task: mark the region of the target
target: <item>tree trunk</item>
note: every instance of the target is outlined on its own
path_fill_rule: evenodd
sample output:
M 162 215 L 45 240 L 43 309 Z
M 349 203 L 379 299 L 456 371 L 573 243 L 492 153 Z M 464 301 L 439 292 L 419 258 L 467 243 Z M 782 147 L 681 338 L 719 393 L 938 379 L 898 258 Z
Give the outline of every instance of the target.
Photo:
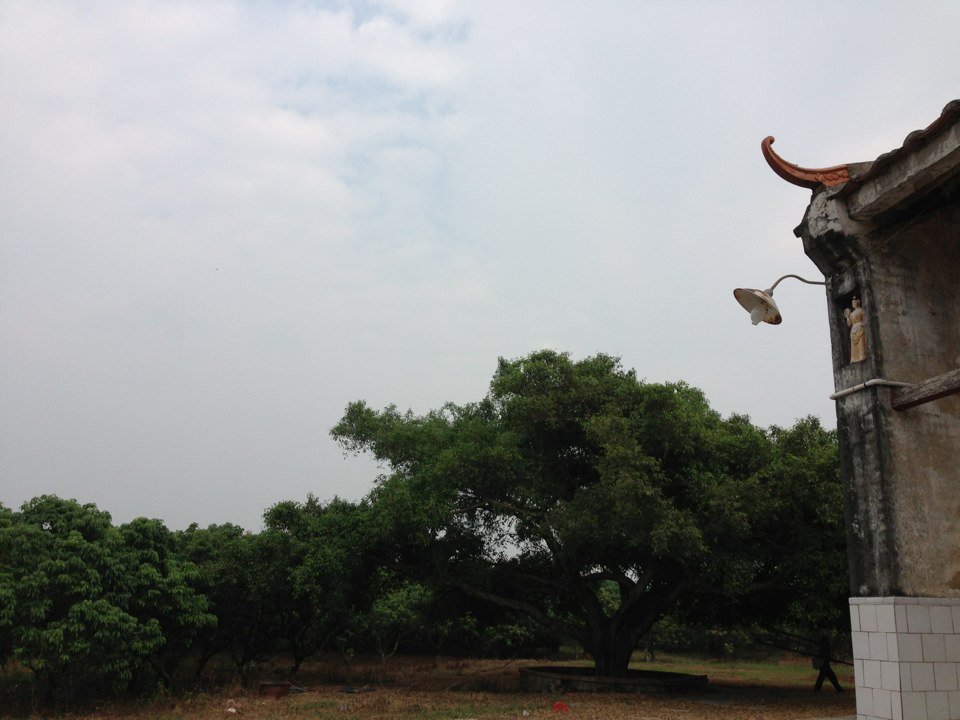
M 644 602 L 636 600 L 622 608 L 611 618 L 603 613 L 598 603 L 588 605 L 585 649 L 594 659 L 596 676 L 623 677 L 627 675 L 631 657 L 638 644 L 650 631 L 655 623 L 674 600 L 681 584 L 678 580 L 657 594 L 645 593 Z
M 626 628 L 612 618 L 608 618 L 599 612 L 594 612 L 588 623 L 589 629 L 585 649 L 593 658 L 595 665 L 595 674 L 599 677 L 622 677 L 626 676 L 633 651 L 639 638 L 637 628 Z
M 599 643 L 600 646 L 589 652 L 595 661 L 595 675 L 599 677 L 623 677 L 627 675 L 630 661 L 634 648 L 634 643 L 622 637 L 618 637 L 610 642 Z

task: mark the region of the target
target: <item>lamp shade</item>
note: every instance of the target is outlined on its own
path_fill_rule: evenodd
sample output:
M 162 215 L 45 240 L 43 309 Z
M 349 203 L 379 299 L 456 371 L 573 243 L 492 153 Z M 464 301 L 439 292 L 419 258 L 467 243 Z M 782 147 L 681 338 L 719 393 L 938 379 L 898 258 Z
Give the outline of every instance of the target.
M 776 326 L 782 322 L 782 316 L 770 292 L 756 289 L 744 288 L 738 288 L 734 290 L 734 295 L 739 304 L 750 313 L 751 319 L 754 325 L 762 321 Z

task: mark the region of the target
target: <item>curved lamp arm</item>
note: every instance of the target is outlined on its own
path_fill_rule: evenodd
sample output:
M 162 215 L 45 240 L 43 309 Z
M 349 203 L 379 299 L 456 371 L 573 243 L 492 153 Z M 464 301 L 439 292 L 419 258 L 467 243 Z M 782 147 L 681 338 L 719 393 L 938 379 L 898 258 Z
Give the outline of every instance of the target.
M 773 291 L 780 282 L 787 278 L 793 278 L 805 283 L 813 285 L 826 285 L 826 281 L 811 281 L 794 274 L 787 274 L 776 280 L 766 292 L 772 296 Z

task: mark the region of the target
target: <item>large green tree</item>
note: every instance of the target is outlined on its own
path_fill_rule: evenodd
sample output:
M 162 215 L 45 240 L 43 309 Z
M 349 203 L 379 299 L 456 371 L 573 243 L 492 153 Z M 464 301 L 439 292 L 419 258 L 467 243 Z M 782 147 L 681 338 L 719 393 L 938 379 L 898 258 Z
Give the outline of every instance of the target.
M 595 660 L 597 674 L 622 675 L 639 640 L 680 596 L 702 584 L 725 587 L 749 582 L 755 569 L 748 552 L 741 552 L 750 539 L 756 465 L 747 451 L 757 433 L 741 419 L 723 420 L 709 405 L 701 392 L 684 384 L 642 383 L 615 358 L 603 354 L 573 362 L 567 355 L 542 350 L 520 360 L 500 361 L 486 398 L 476 403 L 447 406 L 421 416 L 389 407 L 379 412 L 360 402 L 351 404 L 331 434 L 349 451 L 368 452 L 389 467 L 390 473 L 380 477 L 371 498 L 384 523 L 434 562 L 433 569 L 475 596 L 522 611 L 542 625 L 579 641 Z M 610 582 L 616 587 L 616 599 L 610 601 Z

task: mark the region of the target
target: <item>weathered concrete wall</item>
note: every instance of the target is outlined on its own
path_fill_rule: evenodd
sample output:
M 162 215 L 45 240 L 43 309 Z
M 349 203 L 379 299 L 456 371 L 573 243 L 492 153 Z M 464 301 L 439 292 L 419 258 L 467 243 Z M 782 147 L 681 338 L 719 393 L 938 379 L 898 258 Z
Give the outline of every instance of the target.
M 877 378 L 913 383 L 960 368 L 960 181 L 951 166 L 933 182 L 930 169 L 908 155 L 866 190 L 875 195 L 876 186 L 925 187 L 922 194 L 899 193 L 894 203 L 870 196 L 877 215 L 862 210 L 862 198 L 834 190 L 821 190 L 814 195 L 798 234 L 803 238 L 805 250 L 826 276 L 836 389 L 840 391 Z M 862 596 L 960 597 L 960 396 L 954 395 L 899 412 L 891 408 L 891 387 L 871 387 L 836 400 L 847 515 L 852 595 Z M 856 295 L 865 311 L 867 356 L 862 362 L 851 362 L 850 333 L 844 313 Z M 941 143 L 937 146 L 939 170 L 960 155 Z M 857 206 L 857 219 L 851 218 L 848 203 Z
M 925 212 L 914 223 L 891 227 L 871 238 L 867 248 L 871 270 L 879 371 L 888 378 L 916 382 L 960 368 L 960 201 Z M 888 474 L 897 483 L 889 499 L 897 526 L 896 541 L 901 593 L 909 596 L 960 597 L 960 396 L 956 395 L 898 412 L 884 408 L 888 451 Z

